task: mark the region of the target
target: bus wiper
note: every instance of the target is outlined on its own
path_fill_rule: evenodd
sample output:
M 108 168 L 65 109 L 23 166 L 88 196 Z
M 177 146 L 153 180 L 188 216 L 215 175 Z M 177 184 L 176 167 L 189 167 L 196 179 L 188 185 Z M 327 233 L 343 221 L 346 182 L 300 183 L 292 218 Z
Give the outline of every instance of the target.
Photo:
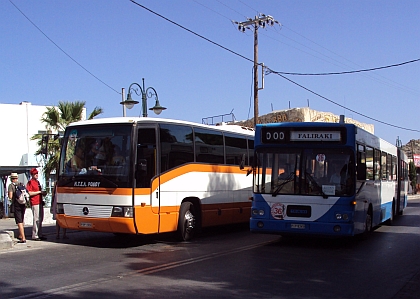
M 294 180 L 295 173 L 293 172 L 287 177 L 286 177 L 284 181 L 278 185 L 276 189 L 273 191 L 272 196 L 275 197 L 276 197 L 285 185 L 290 182 Z
M 310 173 L 306 172 L 305 173 L 306 175 L 314 186 L 319 190 L 322 195 L 324 199 L 328 198 L 328 194 L 327 196 L 322 190 L 322 186 L 321 188 L 318 183 L 316 181 L 312 176 Z

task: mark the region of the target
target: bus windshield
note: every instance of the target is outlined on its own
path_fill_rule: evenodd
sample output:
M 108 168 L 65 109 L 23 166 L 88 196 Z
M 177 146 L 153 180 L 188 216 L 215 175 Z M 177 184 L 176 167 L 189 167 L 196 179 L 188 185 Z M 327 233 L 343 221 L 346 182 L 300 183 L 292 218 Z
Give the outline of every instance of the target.
M 113 182 L 113 186 L 119 186 L 128 184 L 129 174 L 131 139 L 131 132 L 132 126 L 124 125 L 102 125 L 80 126 L 68 127 L 65 134 L 62 146 L 60 162 L 60 178 L 73 177 L 101 176 L 109 182 Z
M 256 169 L 254 183 L 254 193 L 271 194 L 275 196 L 282 194 L 311 195 L 318 195 L 326 197 L 331 196 L 349 196 L 354 195 L 355 173 L 353 154 L 351 150 L 345 148 L 341 149 L 297 148 L 286 148 L 278 149 L 266 148 L 256 151 Z

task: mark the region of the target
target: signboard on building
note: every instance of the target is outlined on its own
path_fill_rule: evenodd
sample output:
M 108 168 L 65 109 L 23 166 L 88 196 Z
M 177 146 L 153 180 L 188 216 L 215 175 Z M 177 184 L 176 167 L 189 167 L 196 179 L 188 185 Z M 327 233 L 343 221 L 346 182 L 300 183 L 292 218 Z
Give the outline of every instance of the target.
M 413 157 L 414 162 L 415 166 L 416 167 L 420 167 L 420 155 L 416 154 L 414 154 Z

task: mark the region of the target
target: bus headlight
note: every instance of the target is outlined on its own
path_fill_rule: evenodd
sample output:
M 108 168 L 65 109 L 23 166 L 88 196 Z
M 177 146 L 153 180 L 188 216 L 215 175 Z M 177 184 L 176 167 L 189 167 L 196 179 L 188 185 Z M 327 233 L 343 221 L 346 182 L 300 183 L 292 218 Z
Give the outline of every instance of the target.
M 133 207 L 126 207 L 114 206 L 112 212 L 111 217 L 125 217 L 129 218 L 133 217 Z
M 264 216 L 265 213 L 263 209 L 258 209 L 260 210 L 256 209 L 253 209 L 252 212 L 253 216 Z
M 345 214 L 338 213 L 335 215 L 337 221 L 338 220 L 348 220 L 349 218 L 348 214 L 344 213 Z

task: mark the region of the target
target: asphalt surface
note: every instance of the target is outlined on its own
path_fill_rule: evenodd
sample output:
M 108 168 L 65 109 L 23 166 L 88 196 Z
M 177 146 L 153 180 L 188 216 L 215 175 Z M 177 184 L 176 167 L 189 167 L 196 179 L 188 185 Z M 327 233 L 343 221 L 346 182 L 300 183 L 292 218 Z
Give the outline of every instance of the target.
M 47 240 L 53 240 L 54 238 L 54 243 L 49 242 L 31 240 L 31 235 L 32 225 L 25 225 L 25 235 L 27 238 L 27 242 L 23 244 L 17 242 L 18 230 L 14 218 L 4 218 L 0 220 L 0 254 L 12 250 L 20 250 L 35 249 L 39 247 L 43 247 L 49 244 L 54 244 L 56 242 L 60 243 L 65 246 L 65 243 L 71 243 L 71 240 L 62 243 L 62 239 L 56 240 L 56 228 L 54 220 L 43 224 L 43 233 Z M 420 271 L 414 275 L 398 293 L 391 299 L 418 299 L 420 292 Z M 420 200 L 420 194 L 415 195 L 409 195 L 409 200 Z

